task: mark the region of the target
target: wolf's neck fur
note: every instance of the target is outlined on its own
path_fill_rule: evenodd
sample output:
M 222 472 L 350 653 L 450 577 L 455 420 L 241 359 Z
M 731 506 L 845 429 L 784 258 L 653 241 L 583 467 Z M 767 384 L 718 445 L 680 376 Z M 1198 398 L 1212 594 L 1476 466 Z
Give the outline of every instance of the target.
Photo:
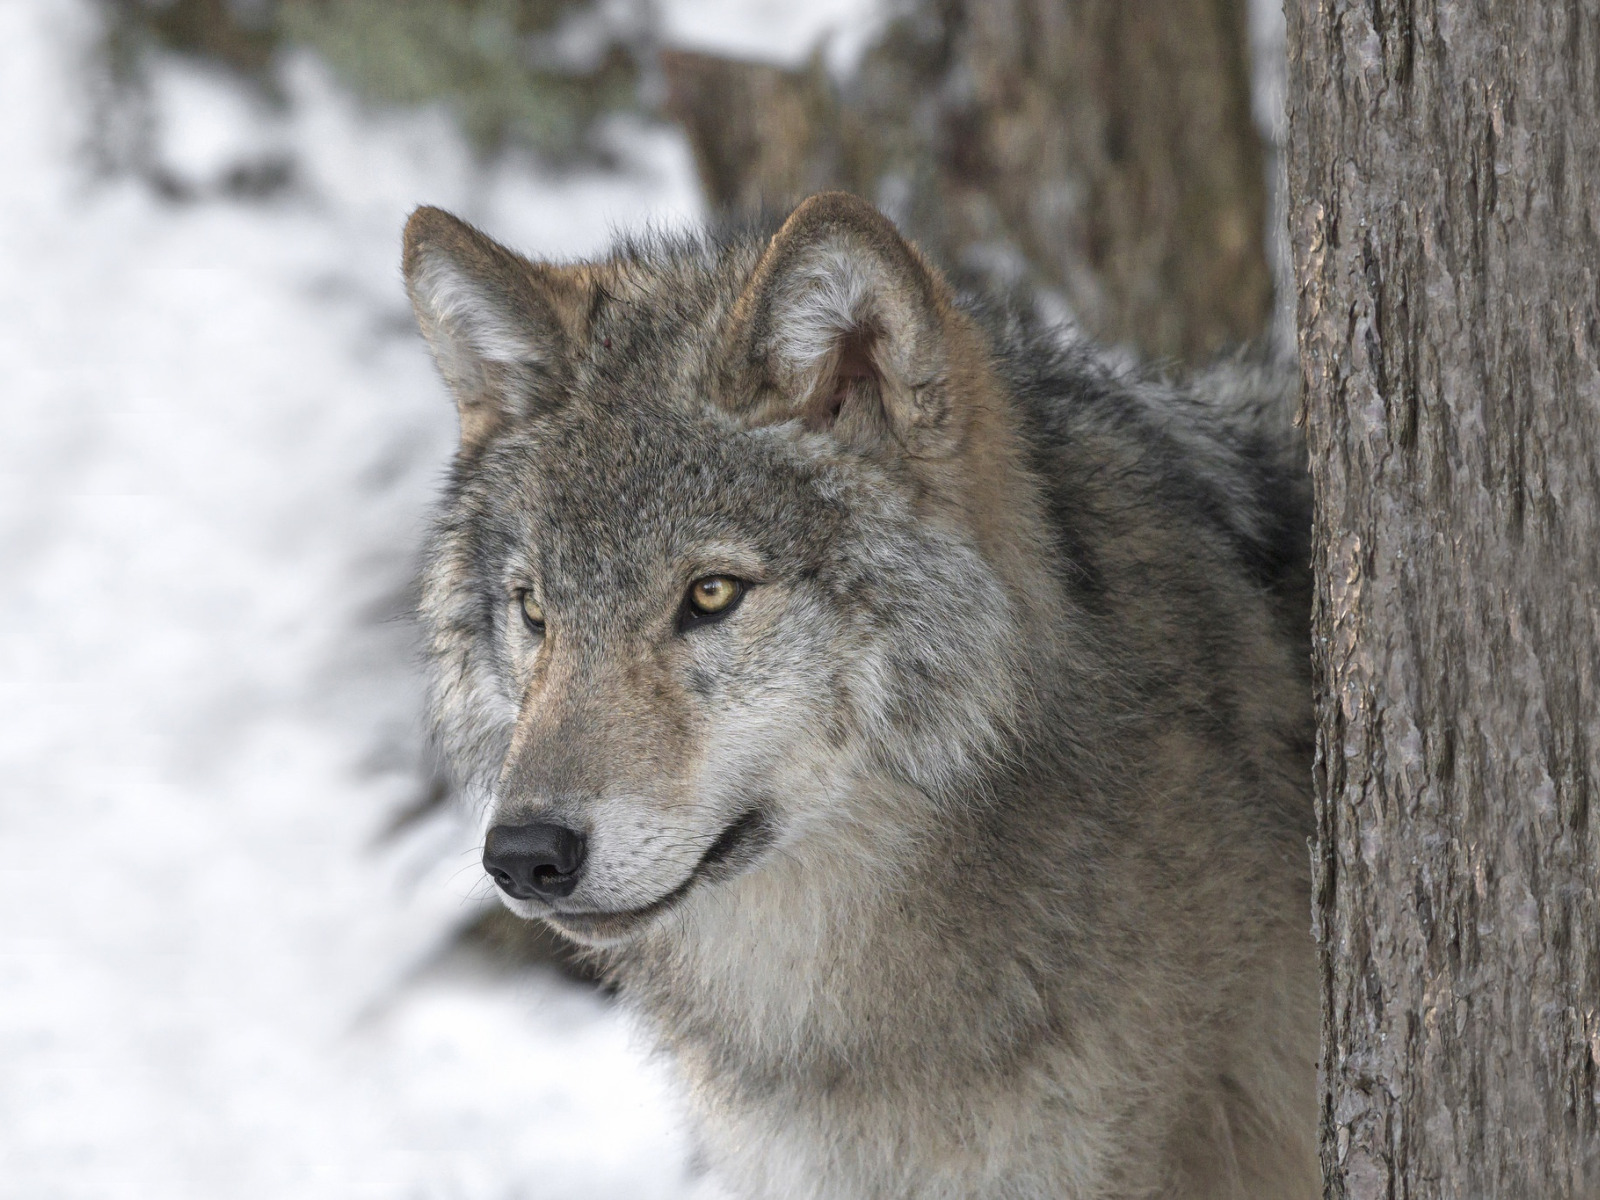
M 826 845 L 780 846 L 764 867 L 708 896 L 619 964 L 626 992 L 638 1003 L 691 1074 L 764 1091 L 798 1079 L 865 1069 L 881 1082 L 899 1073 L 898 1066 L 920 1062 L 917 1045 L 947 1027 L 953 1003 L 968 1009 L 964 1024 L 992 1022 L 980 992 L 993 988 L 973 947 L 940 935 L 939 921 L 903 902 L 948 849 L 937 844 L 897 845 L 883 833 L 907 827 L 889 811 L 933 802 L 887 780 L 872 780 L 860 786 L 861 819 L 849 838 L 828 839 Z M 940 1009 L 933 1026 L 916 1018 L 917 1009 L 931 1005 Z M 949 902 L 960 905 L 971 884 L 948 889 Z M 948 1046 L 939 1053 L 944 1074 L 953 1066 Z
M 1004 929 L 1019 926 L 1017 907 L 1032 904 L 1041 863 L 1028 861 L 1030 847 L 1004 842 L 1020 808 L 1039 808 L 1051 801 L 1030 774 L 1061 784 L 1060 764 L 1041 765 L 1036 733 L 1012 727 L 1005 747 L 948 796 L 935 798 L 880 773 L 856 778 L 835 809 L 848 814 L 849 828 L 782 837 L 758 869 L 701 896 L 642 942 L 622 950 L 614 965 L 625 992 L 694 1077 L 762 1092 L 820 1076 L 833 1081 L 856 1072 L 893 1092 L 932 1081 L 931 1061 L 945 1088 L 964 1071 L 992 1071 L 1047 1020 L 1050 1000 L 1026 968 L 1027 947 L 1001 947 Z M 1067 831 L 1031 854 L 1054 859 L 1079 831 Z

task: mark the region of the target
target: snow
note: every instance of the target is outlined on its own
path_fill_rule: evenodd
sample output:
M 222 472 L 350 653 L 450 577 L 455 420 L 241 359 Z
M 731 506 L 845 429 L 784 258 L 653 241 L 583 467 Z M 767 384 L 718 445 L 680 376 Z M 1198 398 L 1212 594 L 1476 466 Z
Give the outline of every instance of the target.
M 598 248 L 614 225 L 692 220 L 698 206 L 687 151 L 673 134 L 624 122 L 611 130 L 622 169 L 552 178 L 525 164 L 477 165 L 440 113 L 365 113 L 308 58 L 286 65 L 281 111 L 193 64 L 165 62 L 156 75 L 157 159 L 191 201 L 164 201 L 140 182 L 92 179 L 83 156 L 93 10 L 62 0 L 5 0 L 0 21 L 0 814 L 0 1198 L 506 1198 L 548 1193 L 647 1198 L 705 1196 L 664 1076 L 614 1007 L 552 974 L 512 976 L 440 958 L 440 947 L 485 904 L 468 819 L 442 818 L 382 845 L 384 823 L 417 793 L 420 689 L 402 609 L 416 546 L 453 437 L 453 413 L 411 327 L 396 268 L 402 218 L 418 202 L 442 203 L 534 253 L 574 257 Z M 266 201 L 229 198 L 227 178 L 269 159 L 294 163 L 293 186 Z
M 837 74 L 843 75 L 853 67 L 891 14 L 893 0 L 659 0 L 662 39 L 677 48 L 771 63 L 792 68 L 800 66 L 820 48 L 825 62 Z

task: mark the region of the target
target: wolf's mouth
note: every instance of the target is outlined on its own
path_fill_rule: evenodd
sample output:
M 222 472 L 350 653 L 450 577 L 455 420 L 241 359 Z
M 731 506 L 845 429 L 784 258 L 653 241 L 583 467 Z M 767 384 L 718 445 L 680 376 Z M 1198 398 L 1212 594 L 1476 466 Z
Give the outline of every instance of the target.
M 700 882 L 719 882 L 733 877 L 748 867 L 771 845 L 773 838 L 771 823 L 761 808 L 753 808 L 730 823 L 707 849 L 688 876 L 670 891 L 650 903 L 634 909 L 554 911 L 542 916 L 565 932 L 585 940 L 611 941 L 674 907 Z

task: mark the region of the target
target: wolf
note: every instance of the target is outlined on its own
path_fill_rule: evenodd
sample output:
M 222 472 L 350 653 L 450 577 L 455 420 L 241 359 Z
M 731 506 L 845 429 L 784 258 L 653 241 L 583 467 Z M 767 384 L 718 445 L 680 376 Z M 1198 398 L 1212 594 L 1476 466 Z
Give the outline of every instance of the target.
M 1307 467 L 1282 373 L 1241 360 L 1175 385 L 1143 377 L 1013 305 L 965 297 L 870 203 L 835 192 L 810 197 L 775 227 L 621 239 L 606 258 L 564 265 L 526 260 L 443 211 L 419 208 L 405 227 L 403 274 L 421 329 L 459 409 L 460 445 L 426 557 L 420 593 L 439 736 L 462 775 L 487 797 L 483 864 L 506 906 L 587 946 L 677 1068 L 709 1166 L 733 1195 L 788 1200 L 928 1198 L 1309 1198 L 1317 1192 L 1315 1083 L 1318 1005 L 1309 915 L 1310 721 Z

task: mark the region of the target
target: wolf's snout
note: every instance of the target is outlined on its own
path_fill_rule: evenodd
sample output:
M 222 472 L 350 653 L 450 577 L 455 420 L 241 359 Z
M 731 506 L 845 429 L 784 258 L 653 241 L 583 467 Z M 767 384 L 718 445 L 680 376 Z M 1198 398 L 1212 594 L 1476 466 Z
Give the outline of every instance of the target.
M 586 840 L 583 834 L 553 823 L 534 823 L 522 825 L 496 825 L 487 834 L 483 858 L 484 868 L 500 889 L 515 899 L 549 899 L 567 896 L 575 889 L 585 856 Z

